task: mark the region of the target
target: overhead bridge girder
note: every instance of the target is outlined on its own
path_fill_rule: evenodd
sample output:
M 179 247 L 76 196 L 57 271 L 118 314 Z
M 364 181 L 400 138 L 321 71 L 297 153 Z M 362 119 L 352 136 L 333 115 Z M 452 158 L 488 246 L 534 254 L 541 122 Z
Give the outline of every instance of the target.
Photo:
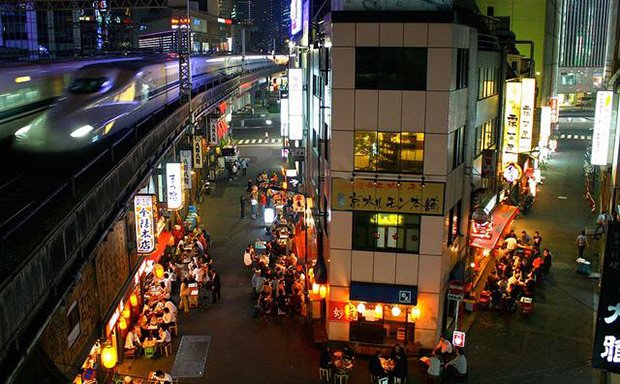
M 106 4 L 101 8 L 112 9 L 123 9 L 130 8 L 134 9 L 163 8 L 168 6 L 168 0 L 105 0 L 105 2 L 98 0 L 0 0 L 0 12 L 7 11 L 13 12 L 24 11 L 69 11 L 83 9 L 94 9 L 98 3 Z

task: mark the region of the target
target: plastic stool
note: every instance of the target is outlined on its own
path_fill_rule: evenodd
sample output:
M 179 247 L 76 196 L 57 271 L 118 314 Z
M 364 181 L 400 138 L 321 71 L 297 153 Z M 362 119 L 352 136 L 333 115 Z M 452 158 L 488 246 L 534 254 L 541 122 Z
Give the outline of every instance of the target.
M 406 384 L 407 380 L 407 378 L 406 377 L 402 378 L 399 377 L 395 377 L 394 380 L 394 384 Z
M 144 357 L 148 359 L 152 359 L 154 357 L 155 353 L 155 347 L 145 347 L 144 350 Z
M 329 382 L 331 378 L 331 373 L 330 369 L 324 368 L 319 368 L 319 373 L 320 379 L 321 381 L 325 380 L 325 381 Z
M 335 374 L 334 377 L 334 383 L 337 384 L 348 384 L 348 382 L 349 374 Z

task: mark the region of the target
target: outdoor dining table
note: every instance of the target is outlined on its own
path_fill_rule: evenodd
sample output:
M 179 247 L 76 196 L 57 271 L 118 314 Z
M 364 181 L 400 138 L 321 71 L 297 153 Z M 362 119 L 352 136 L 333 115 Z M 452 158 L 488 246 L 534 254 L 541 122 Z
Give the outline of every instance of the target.
M 154 357 L 156 349 L 160 341 L 156 340 L 146 339 L 142 344 L 144 350 L 144 354 L 145 358 L 149 358 L 151 359 Z

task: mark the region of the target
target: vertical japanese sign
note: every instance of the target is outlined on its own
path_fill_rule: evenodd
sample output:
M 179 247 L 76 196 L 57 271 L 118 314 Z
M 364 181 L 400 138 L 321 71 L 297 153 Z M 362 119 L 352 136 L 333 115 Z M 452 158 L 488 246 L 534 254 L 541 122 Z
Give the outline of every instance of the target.
M 280 101 L 280 113 L 281 131 L 281 135 L 282 137 L 286 137 L 288 136 L 289 128 L 288 129 L 289 123 L 289 109 L 288 105 L 289 101 L 288 98 L 282 98 Z
M 519 152 L 528 152 L 531 150 L 532 142 L 532 135 L 534 114 L 535 92 L 536 89 L 535 84 L 535 79 L 531 78 L 526 78 L 522 80 L 521 93 L 520 125 L 519 134 Z
M 516 162 L 518 158 L 517 154 L 518 150 L 519 132 L 519 125 L 521 109 L 521 83 L 515 82 L 509 82 L 506 86 L 505 113 L 503 147 L 503 162 Z
M 184 189 L 191 189 L 192 185 L 192 178 L 191 174 L 192 168 L 192 150 L 180 150 L 180 160 L 183 165 L 183 185 Z
M 600 292 L 593 349 L 592 363 L 593 367 L 620 374 L 620 279 L 617 278 L 620 273 L 620 222 L 610 222 L 608 226 L 600 287 Z
M 297 194 L 293 196 L 293 211 L 296 212 L 304 212 L 305 210 L 305 198 L 303 195 Z
M 558 99 L 556 98 L 550 98 L 549 101 L 549 106 L 551 109 L 551 123 L 558 123 L 559 111 L 558 103 Z
M 202 141 L 202 137 L 197 135 L 192 137 L 192 141 L 193 161 L 193 165 L 195 168 L 200 169 L 203 167 L 203 162 Z
M 597 93 L 594 126 L 592 137 L 592 146 L 591 159 L 590 161 L 592 165 L 606 165 L 608 158 L 609 143 L 611 124 L 613 92 L 611 91 L 598 91 Z
M 302 140 L 303 136 L 303 74 L 301 68 L 290 68 L 288 74 L 289 96 L 288 108 L 289 112 L 289 140 Z
M 539 144 L 538 143 L 539 148 L 547 147 L 549 139 L 551 132 L 551 108 L 548 106 L 541 107 L 540 123 L 540 127 Z
M 292 0 L 290 4 L 290 14 L 291 32 L 291 36 L 294 36 L 302 30 L 302 0 Z
M 136 229 L 136 244 L 138 253 L 149 253 L 155 250 L 155 239 L 154 200 L 152 195 L 136 195 L 134 199 L 135 225 Z
M 168 209 L 180 209 L 183 205 L 183 188 L 182 163 L 167 163 L 166 165 L 167 199 Z

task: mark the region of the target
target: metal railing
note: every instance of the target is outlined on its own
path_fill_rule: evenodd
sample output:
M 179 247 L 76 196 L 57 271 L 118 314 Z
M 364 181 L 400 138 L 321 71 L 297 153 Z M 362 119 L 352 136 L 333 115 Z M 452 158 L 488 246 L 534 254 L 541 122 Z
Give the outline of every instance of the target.
M 4 374 L 10 374 L 22 363 L 26 353 L 36 341 L 65 294 L 79 278 L 79 272 L 89 260 L 93 249 L 124 210 L 134 193 L 146 179 L 155 165 L 183 134 L 190 106 L 186 104 L 179 107 L 160 123 L 155 125 L 119 160 L 117 150 L 129 138 L 138 140 L 142 125 L 133 126 L 128 133 L 104 151 L 54 192 L 54 197 L 45 200 L 51 201 L 63 196 L 71 197 L 83 193 L 82 197 L 55 227 L 21 263 L 12 276 L 6 279 L 0 287 L 0 343 L 3 347 L 0 353 L 1 368 L 0 383 Z M 191 102 L 196 106 L 207 104 L 209 110 L 236 92 L 240 84 L 284 70 L 279 65 L 260 69 L 223 82 L 217 85 L 207 84 Z M 25 227 L 4 241 L 27 241 Z M 81 191 L 87 183 L 79 182 L 94 178 L 96 182 L 93 188 Z

